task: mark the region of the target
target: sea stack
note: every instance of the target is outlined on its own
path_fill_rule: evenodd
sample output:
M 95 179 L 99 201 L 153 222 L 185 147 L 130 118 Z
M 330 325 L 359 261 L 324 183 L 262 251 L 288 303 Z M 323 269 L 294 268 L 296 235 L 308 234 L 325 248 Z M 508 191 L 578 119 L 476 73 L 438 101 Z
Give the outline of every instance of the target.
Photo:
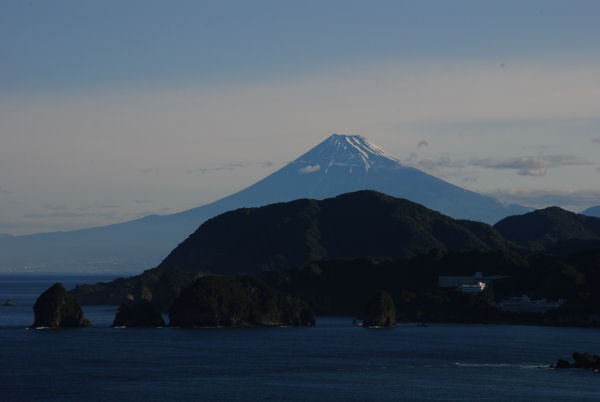
M 396 323 L 396 309 L 393 301 L 390 295 L 385 291 L 381 290 L 377 290 L 373 296 L 369 300 L 366 307 L 363 322 L 363 327 L 393 327 Z
M 55 283 L 39 296 L 33 308 L 34 310 L 35 320 L 32 326 L 34 328 L 42 327 L 57 328 L 69 328 L 90 326 L 91 324 L 87 318 L 83 316 L 83 311 L 80 304 L 76 299 L 69 295 L 61 283 Z
M 574 360 L 573 368 L 580 368 L 591 369 L 595 371 L 600 370 L 600 356 L 588 353 L 573 352 L 572 356 Z

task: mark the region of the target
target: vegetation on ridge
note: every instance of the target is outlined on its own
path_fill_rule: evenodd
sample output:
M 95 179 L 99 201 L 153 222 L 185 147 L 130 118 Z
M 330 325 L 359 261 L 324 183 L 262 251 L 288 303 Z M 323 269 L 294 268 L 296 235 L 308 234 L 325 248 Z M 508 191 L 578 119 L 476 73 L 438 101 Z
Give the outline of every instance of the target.
M 293 325 L 314 325 L 315 321 L 314 314 L 303 301 L 295 297 L 277 292 L 270 288 L 261 280 L 252 276 L 225 277 L 208 275 L 198 279 L 192 284 L 181 292 L 169 310 L 170 326 L 197 327 L 214 327 L 218 326 L 233 327 L 264 326 Z
M 494 225 L 494 229 L 506 239 L 529 249 L 537 251 L 543 250 L 551 247 L 558 242 L 574 239 L 583 240 L 600 239 L 600 218 L 592 217 L 574 213 L 557 207 L 550 207 L 531 212 L 523 215 L 517 215 L 505 218 Z
M 321 201 L 304 199 L 256 208 L 248 208 L 227 212 L 206 222 L 169 254 L 167 258 L 160 264 L 161 268 L 179 267 L 185 271 L 192 272 L 201 269 L 220 274 L 257 273 L 263 270 L 289 268 L 318 260 L 370 256 L 385 256 L 397 259 L 406 259 L 425 253 L 432 249 L 466 250 L 477 249 L 505 249 L 513 247 L 490 226 L 479 222 L 456 220 L 407 200 L 394 198 L 374 191 L 357 191 Z

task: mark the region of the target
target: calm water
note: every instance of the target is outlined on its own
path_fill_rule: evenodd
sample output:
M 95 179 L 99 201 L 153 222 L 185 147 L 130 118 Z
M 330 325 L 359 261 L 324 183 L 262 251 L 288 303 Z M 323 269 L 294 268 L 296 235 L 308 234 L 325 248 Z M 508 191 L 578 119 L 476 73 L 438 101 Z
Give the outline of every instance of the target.
M 575 370 L 560 371 L 546 368 L 559 357 L 568 358 L 574 350 L 600 353 L 600 330 L 593 329 L 487 325 L 432 325 L 424 329 L 409 323 L 386 330 L 370 330 L 352 326 L 350 318 L 318 317 L 317 326 L 309 328 L 225 329 L 113 329 L 108 327 L 114 318 L 115 308 L 84 306 L 84 311 L 95 327 L 67 330 L 30 330 L 25 327 L 33 322 L 32 305 L 39 293 L 58 280 L 70 289 L 74 284 L 110 278 L 82 277 L 0 276 L 0 302 L 11 297 L 16 307 L 0 307 L 0 400 L 229 400 L 318 401 L 341 400 L 426 400 L 430 401 L 471 400 L 549 401 L 600 400 L 600 373 Z

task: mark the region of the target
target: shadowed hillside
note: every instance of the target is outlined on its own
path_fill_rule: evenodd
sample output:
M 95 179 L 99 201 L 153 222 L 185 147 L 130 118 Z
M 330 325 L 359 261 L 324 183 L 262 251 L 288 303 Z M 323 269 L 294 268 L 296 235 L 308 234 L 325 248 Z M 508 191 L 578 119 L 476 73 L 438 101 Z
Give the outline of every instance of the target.
M 464 250 L 485 249 L 506 249 L 509 245 L 491 226 L 478 222 L 455 220 L 410 201 L 395 198 L 373 191 L 359 191 L 320 201 L 304 199 L 257 208 L 241 209 L 223 214 L 208 221 L 169 254 L 160 265 L 162 269 L 175 267 L 191 272 L 200 269 L 222 274 L 231 274 L 243 272 L 254 273 L 267 269 L 289 268 L 316 260 L 368 256 L 385 256 L 398 259 L 405 259 L 427 252 L 432 249 Z
M 119 304 L 124 297 L 145 300 L 166 309 L 184 285 L 198 274 L 209 272 L 219 274 L 257 273 L 266 270 L 291 268 L 319 260 L 370 256 L 406 259 L 428 252 L 432 249 L 449 250 L 518 250 L 517 246 L 507 242 L 489 225 L 472 221 L 456 220 L 409 201 L 392 197 L 373 191 L 359 191 L 320 201 L 304 199 L 257 208 L 238 209 L 218 216 L 204 223 L 187 239 L 171 252 L 158 268 L 147 270 L 143 274 L 106 283 L 79 286 L 71 292 L 84 304 Z
M 556 243 L 574 239 L 583 240 L 600 239 L 600 218 L 596 218 L 574 213 L 557 207 L 549 207 L 522 215 L 512 216 L 504 219 L 493 226 L 504 238 L 515 243 L 533 250 L 542 250 L 551 247 Z

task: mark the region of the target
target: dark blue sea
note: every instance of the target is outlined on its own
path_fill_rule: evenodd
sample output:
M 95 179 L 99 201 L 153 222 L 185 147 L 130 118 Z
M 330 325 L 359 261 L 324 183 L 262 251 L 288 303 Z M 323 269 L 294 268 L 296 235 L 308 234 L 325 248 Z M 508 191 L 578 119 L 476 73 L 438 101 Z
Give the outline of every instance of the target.
M 378 401 L 418 400 L 427 401 L 567 401 L 600 401 L 600 373 L 578 370 L 553 370 L 548 367 L 559 358 L 569 358 L 573 350 L 600 353 L 600 330 L 594 329 L 527 326 L 432 324 L 428 327 L 418 327 L 414 324 L 402 324 L 392 329 L 367 329 L 353 325 L 349 317 L 317 317 L 317 326 L 306 328 L 213 329 L 121 329 L 109 328 L 117 308 L 102 306 L 83 306 L 94 327 L 65 330 L 35 330 L 26 328 L 33 322 L 32 305 L 39 294 L 58 280 L 70 289 L 77 283 L 89 283 L 113 278 L 86 276 L 0 276 L 0 302 L 12 298 L 15 307 L 0 307 L 0 401 L 17 401 L 93 401 L 97 400 L 124 401 L 208 400 L 221 401 L 255 400 L 290 401 L 328 401 L 333 400 Z

